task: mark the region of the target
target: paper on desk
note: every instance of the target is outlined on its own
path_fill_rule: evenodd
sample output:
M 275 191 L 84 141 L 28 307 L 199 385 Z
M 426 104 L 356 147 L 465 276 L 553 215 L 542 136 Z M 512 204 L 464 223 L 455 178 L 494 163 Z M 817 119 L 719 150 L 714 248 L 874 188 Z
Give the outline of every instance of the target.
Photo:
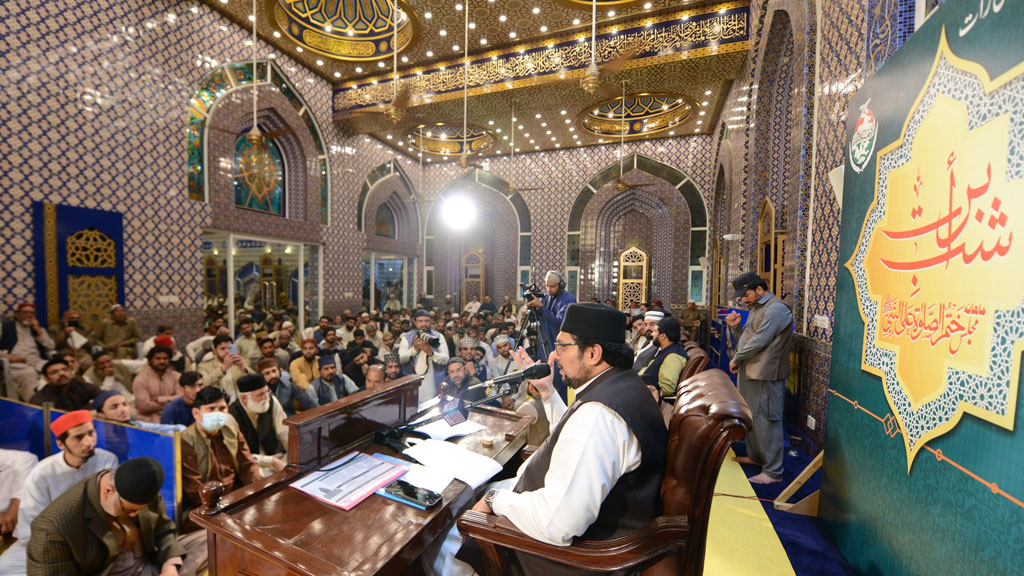
M 475 489 L 482 485 L 502 469 L 501 465 L 491 458 L 470 451 L 455 444 L 439 440 L 429 439 L 406 450 L 403 453 L 429 468 L 446 471 Z
M 442 419 L 418 428 L 412 431 L 425 434 L 433 439 L 442 441 L 452 437 L 469 435 L 486 429 L 486 427 L 477 422 L 468 420 L 462 422 L 454 426 L 450 426 L 446 421 Z
M 408 467 L 408 470 L 400 479 L 404 480 L 415 486 L 436 492 L 440 494 L 444 491 L 453 480 L 454 476 L 450 473 L 446 471 L 427 467 L 419 464 L 403 461 L 378 453 L 373 455 L 374 457 L 400 465 Z M 377 491 L 381 493 L 383 489 Z

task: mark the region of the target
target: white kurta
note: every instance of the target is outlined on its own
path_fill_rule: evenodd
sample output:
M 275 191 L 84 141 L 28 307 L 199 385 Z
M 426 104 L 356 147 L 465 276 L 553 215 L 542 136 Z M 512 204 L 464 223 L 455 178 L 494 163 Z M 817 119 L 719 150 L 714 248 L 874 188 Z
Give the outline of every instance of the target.
M 398 350 L 400 364 L 412 363 L 413 373 L 423 376 L 418 398 L 421 404 L 438 395 L 439 382 L 435 382 L 434 368 L 432 363 L 442 367 L 446 366 L 449 360 L 449 352 L 445 338 L 431 329 L 430 334 L 439 339 L 439 346 L 429 358 L 425 352 L 418 351 L 409 343 L 408 332 L 400 336 L 399 352 Z
M 6 512 L 10 505 L 10 499 L 20 499 L 23 486 L 26 478 L 31 470 L 38 463 L 38 458 L 30 452 L 17 450 L 0 449 L 0 514 Z

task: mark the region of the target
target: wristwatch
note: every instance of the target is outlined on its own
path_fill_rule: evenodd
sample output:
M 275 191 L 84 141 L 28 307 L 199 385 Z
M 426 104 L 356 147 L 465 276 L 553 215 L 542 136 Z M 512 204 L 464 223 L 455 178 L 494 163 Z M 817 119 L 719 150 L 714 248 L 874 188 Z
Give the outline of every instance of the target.
M 484 496 L 484 502 L 493 513 L 494 510 L 493 505 L 493 501 L 496 494 L 496 490 L 492 488 L 487 491 Z

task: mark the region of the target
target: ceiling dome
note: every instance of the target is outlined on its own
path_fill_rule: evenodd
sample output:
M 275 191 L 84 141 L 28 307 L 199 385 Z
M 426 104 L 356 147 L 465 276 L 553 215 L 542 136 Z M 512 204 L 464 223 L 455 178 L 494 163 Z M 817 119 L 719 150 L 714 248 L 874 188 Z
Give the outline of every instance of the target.
M 392 0 L 276 0 L 274 7 L 274 23 L 281 32 L 301 47 L 335 59 L 353 61 L 373 61 L 391 57 L 393 53 L 394 36 L 392 6 Z M 407 48 L 418 38 L 418 23 L 412 10 L 400 2 L 397 18 L 398 28 L 398 53 Z

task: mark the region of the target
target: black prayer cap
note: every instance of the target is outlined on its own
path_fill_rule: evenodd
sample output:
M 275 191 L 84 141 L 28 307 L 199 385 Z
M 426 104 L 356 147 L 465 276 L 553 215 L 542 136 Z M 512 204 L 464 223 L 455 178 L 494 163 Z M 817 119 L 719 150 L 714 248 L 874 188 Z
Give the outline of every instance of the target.
M 625 333 L 624 328 L 626 317 L 624 313 L 612 307 L 598 303 L 587 302 L 570 304 L 566 310 L 560 331 L 586 338 L 610 342 L 625 342 Z
M 259 390 L 267 385 L 265 378 L 260 374 L 246 374 L 237 379 L 236 384 L 240 393 L 247 393 Z
M 164 482 L 164 469 L 158 461 L 149 457 L 141 457 L 128 460 L 118 466 L 114 474 L 114 484 L 116 492 L 123 500 L 136 505 L 146 505 L 152 502 L 158 494 Z
M 743 296 L 747 290 L 753 290 L 758 286 L 767 286 L 766 282 L 756 272 L 748 271 L 733 279 L 731 283 L 735 291 L 735 298 L 739 298 Z

